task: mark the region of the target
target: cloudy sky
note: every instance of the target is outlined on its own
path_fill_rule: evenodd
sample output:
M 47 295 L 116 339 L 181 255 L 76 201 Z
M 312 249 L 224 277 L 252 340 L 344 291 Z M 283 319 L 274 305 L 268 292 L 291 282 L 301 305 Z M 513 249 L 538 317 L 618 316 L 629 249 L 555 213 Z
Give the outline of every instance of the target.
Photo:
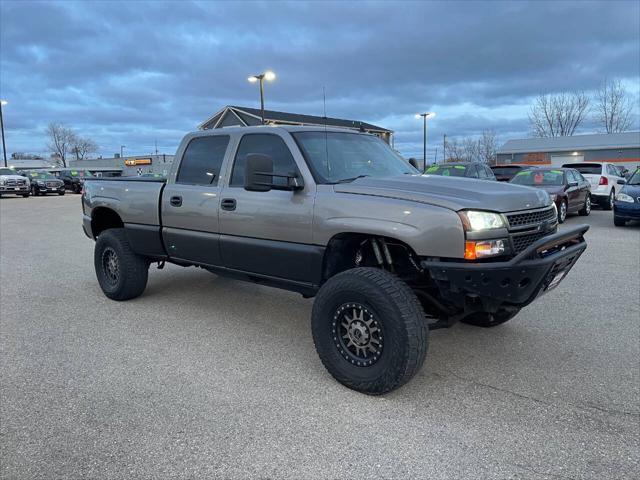
M 277 73 L 276 81 L 266 86 L 266 106 L 270 109 L 322 115 L 322 88 L 326 87 L 328 115 L 371 122 L 396 131 L 396 147 L 407 156 L 422 152 L 421 122 L 413 117 L 417 111 L 435 110 L 438 116 L 430 122 L 431 157 L 443 136 L 460 137 L 477 135 L 484 129 L 494 129 L 501 140 L 529 135 L 527 113 L 533 98 L 541 92 L 596 89 L 605 77 L 621 79 L 635 97 L 635 130 L 640 128 L 640 2 L 433 2 L 299 2 L 291 3 L 211 2 L 39 2 L 0 0 L 0 97 L 10 102 L 4 108 L 8 152 L 47 153 L 44 129 L 50 121 L 62 122 L 99 143 L 101 155 L 110 156 L 124 144 L 126 154 L 152 153 L 156 140 L 160 151 L 173 154 L 181 137 L 226 104 L 259 107 L 258 87 L 246 81 L 247 75 L 270 69 Z M 597 131 L 598 126 L 589 120 L 581 132 Z

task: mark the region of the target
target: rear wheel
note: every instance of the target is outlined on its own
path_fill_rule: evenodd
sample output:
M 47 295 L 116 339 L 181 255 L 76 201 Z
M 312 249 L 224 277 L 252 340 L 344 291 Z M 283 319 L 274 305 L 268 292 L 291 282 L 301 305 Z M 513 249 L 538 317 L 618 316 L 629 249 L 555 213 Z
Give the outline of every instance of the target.
M 357 268 L 343 272 L 328 280 L 320 290 L 315 300 L 312 313 L 312 332 L 315 345 L 322 363 L 335 379 L 347 387 L 366 394 L 377 395 L 389 392 L 408 382 L 421 368 L 427 353 L 428 330 L 421 304 L 411 289 L 394 275 L 386 271 L 373 268 Z
M 105 295 L 109 298 L 120 301 L 134 298 L 142 294 L 146 287 L 148 276 L 149 260 L 133 252 L 123 228 L 105 230 L 99 235 L 95 245 L 94 256 L 94 264 L 98 281 Z
M 38 189 L 37 191 L 36 187 L 32 186 L 31 190 L 31 194 L 34 196 L 38 196 L 39 194 Z
M 58 192 L 59 196 L 61 196 L 65 195 L 65 193 L 63 190 L 62 192 Z
M 590 214 L 591 210 L 591 201 L 590 196 L 591 195 L 587 194 L 585 200 L 585 202 L 583 208 L 577 213 L 582 216 L 587 216 Z
M 604 210 L 612 210 L 614 204 L 615 196 L 615 191 L 616 190 L 612 189 L 606 201 L 603 205 Z
M 30 194 L 29 192 L 22 194 L 22 197 L 27 198 L 31 195 Z
M 462 319 L 460 322 L 480 327 L 487 328 L 498 326 L 508 321 L 517 315 L 520 310 L 501 310 L 495 313 L 476 312 Z

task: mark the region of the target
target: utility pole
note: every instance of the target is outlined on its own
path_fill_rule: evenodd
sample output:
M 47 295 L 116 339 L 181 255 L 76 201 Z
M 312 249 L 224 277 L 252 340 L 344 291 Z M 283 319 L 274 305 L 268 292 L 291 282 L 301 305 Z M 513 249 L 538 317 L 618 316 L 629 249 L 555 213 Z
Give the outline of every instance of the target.
M 4 123 L 2 110 L 2 106 L 7 104 L 8 103 L 4 100 L 0 100 L 0 125 L 2 140 L 3 149 L 4 167 L 7 167 L 6 145 L 5 141 L 4 128 Z
M 443 137 L 443 163 L 447 162 L 446 161 L 446 134 L 444 134 Z
M 426 113 L 415 114 L 415 118 L 419 119 L 421 116 L 423 119 L 423 156 L 424 162 L 423 169 L 423 173 L 426 172 L 427 166 L 427 119 L 435 117 L 435 112 L 424 112 Z

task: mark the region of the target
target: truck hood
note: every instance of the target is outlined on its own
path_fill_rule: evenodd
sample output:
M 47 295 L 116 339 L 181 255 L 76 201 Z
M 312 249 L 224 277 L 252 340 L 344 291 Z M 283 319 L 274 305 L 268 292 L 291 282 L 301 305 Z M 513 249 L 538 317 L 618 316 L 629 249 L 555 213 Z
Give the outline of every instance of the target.
M 19 175 L 0 175 L 0 179 L 7 180 L 11 179 L 18 180 L 23 180 L 27 178 Z
M 404 175 L 400 176 L 374 178 L 368 177 L 357 179 L 350 183 L 334 185 L 335 191 L 341 193 L 367 195 L 405 200 L 434 205 L 457 211 L 464 209 L 476 209 L 500 212 L 507 212 L 540 208 L 550 205 L 551 201 L 548 193 L 540 189 L 500 182 L 441 176 L 427 175 Z

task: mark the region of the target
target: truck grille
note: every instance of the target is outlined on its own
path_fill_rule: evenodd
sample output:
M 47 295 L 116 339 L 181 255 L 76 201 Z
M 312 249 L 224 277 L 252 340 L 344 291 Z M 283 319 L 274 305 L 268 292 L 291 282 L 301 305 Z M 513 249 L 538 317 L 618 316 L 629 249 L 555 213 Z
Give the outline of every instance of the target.
M 538 224 L 541 222 L 551 220 L 555 218 L 555 212 L 552 206 L 551 208 L 523 213 L 507 214 L 507 219 L 511 227 L 521 226 L 533 224 Z
M 13 179 L 7 179 L 6 184 L 8 186 L 22 186 L 26 185 L 26 180 L 22 179 L 17 179 L 19 180 Z
M 52 182 L 54 181 L 50 182 L 46 182 L 46 186 L 49 188 L 56 188 L 60 185 L 56 182 Z
M 516 254 L 523 251 L 532 244 L 536 241 L 553 232 L 551 231 L 547 231 L 543 232 L 538 232 L 534 233 L 515 236 L 512 237 L 513 247 Z

